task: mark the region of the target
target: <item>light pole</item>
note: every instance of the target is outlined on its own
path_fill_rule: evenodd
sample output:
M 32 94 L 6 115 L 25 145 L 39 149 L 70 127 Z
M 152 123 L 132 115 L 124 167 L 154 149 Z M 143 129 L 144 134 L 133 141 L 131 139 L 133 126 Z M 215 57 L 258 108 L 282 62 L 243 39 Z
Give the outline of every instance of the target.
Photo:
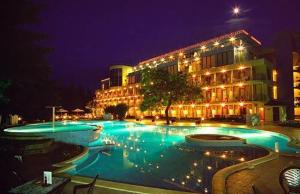
M 46 106 L 46 108 L 51 108 L 52 110 L 52 128 L 56 127 L 55 126 L 55 110 L 56 108 L 60 108 L 62 106 Z

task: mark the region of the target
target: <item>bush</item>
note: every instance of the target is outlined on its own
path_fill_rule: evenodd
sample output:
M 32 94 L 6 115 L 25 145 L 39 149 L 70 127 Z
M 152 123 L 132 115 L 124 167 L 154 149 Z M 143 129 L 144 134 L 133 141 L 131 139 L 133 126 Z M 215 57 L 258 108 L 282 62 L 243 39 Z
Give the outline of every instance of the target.
M 115 107 L 115 113 L 118 117 L 119 120 L 124 120 L 124 119 L 129 108 L 128 105 L 127 105 L 123 103 L 119 103 L 121 104 L 117 104 Z

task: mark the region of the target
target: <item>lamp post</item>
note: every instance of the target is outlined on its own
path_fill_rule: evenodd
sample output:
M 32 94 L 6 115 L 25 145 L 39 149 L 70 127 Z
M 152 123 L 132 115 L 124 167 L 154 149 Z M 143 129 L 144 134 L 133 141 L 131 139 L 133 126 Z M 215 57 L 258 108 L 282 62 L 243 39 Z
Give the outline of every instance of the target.
M 52 110 L 52 128 L 56 127 L 55 126 L 55 110 L 56 108 L 60 108 L 62 106 L 46 106 L 46 108 L 51 108 Z

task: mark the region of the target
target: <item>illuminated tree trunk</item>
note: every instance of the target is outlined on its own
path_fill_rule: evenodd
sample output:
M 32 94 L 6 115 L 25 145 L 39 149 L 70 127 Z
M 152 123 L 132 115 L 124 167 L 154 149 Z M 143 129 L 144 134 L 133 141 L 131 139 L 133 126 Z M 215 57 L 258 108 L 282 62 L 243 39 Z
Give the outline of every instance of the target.
M 170 123 L 169 118 L 169 111 L 171 104 L 171 98 L 168 102 L 167 106 L 165 110 L 165 113 L 167 125 L 171 124 Z

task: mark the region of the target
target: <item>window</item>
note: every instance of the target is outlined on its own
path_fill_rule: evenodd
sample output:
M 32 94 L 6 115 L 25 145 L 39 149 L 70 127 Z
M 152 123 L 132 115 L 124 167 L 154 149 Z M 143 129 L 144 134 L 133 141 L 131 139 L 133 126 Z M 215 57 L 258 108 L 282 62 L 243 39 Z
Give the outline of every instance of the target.
M 273 86 L 273 98 L 274 100 L 278 99 L 277 88 L 277 86 Z
M 275 83 L 277 80 L 277 72 L 278 71 L 274 70 L 272 72 L 272 79 Z
M 118 69 L 112 69 L 110 70 L 110 74 L 111 86 L 122 86 L 122 69 L 120 68 L 116 68 Z
M 216 57 L 217 56 L 213 55 L 211 57 L 211 67 L 215 67 L 216 65 Z
M 221 66 L 223 64 L 222 53 L 219 53 L 217 56 L 217 66 Z

